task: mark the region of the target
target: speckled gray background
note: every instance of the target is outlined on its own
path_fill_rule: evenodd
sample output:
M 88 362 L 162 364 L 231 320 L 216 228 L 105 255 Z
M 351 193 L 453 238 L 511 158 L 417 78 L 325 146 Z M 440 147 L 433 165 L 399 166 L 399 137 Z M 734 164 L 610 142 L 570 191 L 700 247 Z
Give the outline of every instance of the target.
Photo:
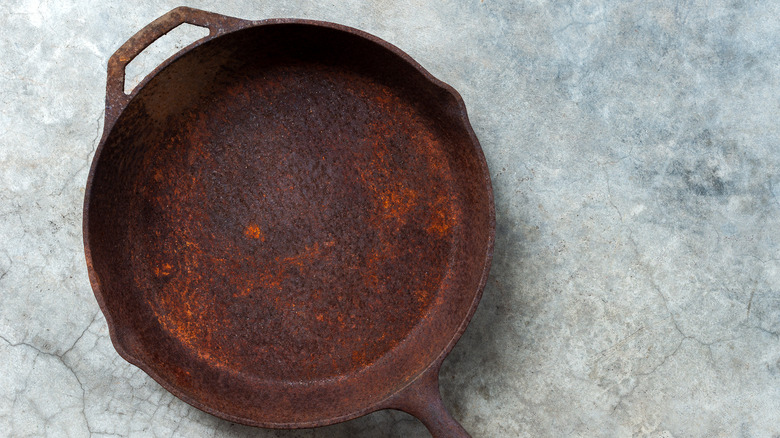
M 101 132 L 106 60 L 130 35 L 169 9 L 183 4 L 245 18 L 300 17 L 332 21 L 366 30 L 397 45 L 462 94 L 491 169 L 497 212 L 497 239 L 492 273 L 482 302 L 469 329 L 443 367 L 441 387 L 447 405 L 475 437 L 706 437 L 780 437 L 780 256 L 778 252 L 780 135 L 780 6 L 774 1 L 541 1 L 477 0 L 192 2 L 7 0 L 0 2 L 0 430 L 1 436 L 266 437 L 427 437 L 423 426 L 407 414 L 386 411 L 320 430 L 268 431 L 230 424 L 182 403 L 115 353 L 88 283 L 81 244 L 81 205 L 89 162 Z M 160 61 L 149 58 L 133 66 L 137 77 Z

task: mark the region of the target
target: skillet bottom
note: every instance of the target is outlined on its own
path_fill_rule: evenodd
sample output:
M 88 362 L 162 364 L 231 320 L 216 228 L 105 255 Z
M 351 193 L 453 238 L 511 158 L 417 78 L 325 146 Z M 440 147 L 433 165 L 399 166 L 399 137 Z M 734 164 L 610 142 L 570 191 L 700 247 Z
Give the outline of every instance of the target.
M 130 267 L 149 318 L 193 355 L 227 370 L 279 381 L 321 380 L 352 373 L 372 364 L 389 351 L 424 317 L 446 276 L 460 208 L 451 188 L 454 184 L 441 137 L 422 114 L 393 90 L 359 74 L 325 65 L 291 61 L 246 71 L 176 120 L 158 143 L 146 145 L 140 172 L 135 178 L 128 239 L 132 244 Z

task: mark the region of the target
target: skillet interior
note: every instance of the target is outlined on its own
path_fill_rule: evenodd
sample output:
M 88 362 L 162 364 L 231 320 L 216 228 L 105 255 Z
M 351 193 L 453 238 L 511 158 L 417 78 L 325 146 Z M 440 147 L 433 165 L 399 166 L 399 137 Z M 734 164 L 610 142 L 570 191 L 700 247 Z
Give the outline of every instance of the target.
M 461 103 L 447 90 L 427 79 L 410 61 L 367 39 L 333 28 L 297 23 L 253 27 L 217 38 L 184 54 L 150 80 L 128 106 L 103 141 L 87 198 L 88 246 L 100 301 L 110 318 L 113 338 L 119 350 L 176 395 L 210 412 L 244 423 L 278 427 L 322 424 L 358 414 L 399 389 L 447 350 L 478 297 L 490 245 L 492 206 L 484 159 L 467 125 Z

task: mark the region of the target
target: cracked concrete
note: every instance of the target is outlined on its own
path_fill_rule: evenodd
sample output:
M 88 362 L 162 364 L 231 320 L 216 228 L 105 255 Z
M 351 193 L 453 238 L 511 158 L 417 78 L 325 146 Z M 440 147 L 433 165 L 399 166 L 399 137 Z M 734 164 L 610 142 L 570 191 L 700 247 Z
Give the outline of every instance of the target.
M 443 366 L 440 386 L 447 406 L 475 437 L 560 436 L 607 437 L 778 437 L 780 433 L 780 210 L 777 188 L 780 181 L 780 23 L 780 6 L 771 2 L 727 1 L 541 1 L 475 0 L 444 2 L 430 0 L 318 2 L 303 0 L 281 2 L 217 1 L 154 2 L 13 0 L 0 3 L 0 314 L 0 436 L 189 437 L 427 437 L 422 425 L 407 414 L 388 410 L 328 428 L 296 431 L 266 431 L 233 424 L 203 413 L 178 400 L 115 353 L 88 282 L 81 243 L 81 206 L 89 164 L 102 131 L 106 60 L 133 33 L 169 9 L 183 4 L 245 18 L 298 17 L 332 21 L 366 30 L 397 45 L 462 94 L 491 169 L 496 199 L 497 237 L 493 268 L 482 302 L 467 332 Z M 188 43 L 185 31 L 134 63 L 131 81 L 137 81 L 176 48 Z

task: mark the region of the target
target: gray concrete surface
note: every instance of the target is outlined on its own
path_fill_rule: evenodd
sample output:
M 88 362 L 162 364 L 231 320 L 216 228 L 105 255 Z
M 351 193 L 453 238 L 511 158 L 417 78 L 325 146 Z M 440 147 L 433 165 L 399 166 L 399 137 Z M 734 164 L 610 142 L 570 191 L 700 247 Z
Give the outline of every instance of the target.
M 183 4 L 245 18 L 300 17 L 332 21 L 366 30 L 397 45 L 462 94 L 491 169 L 497 209 L 497 241 L 492 273 L 482 302 L 469 329 L 443 367 L 441 387 L 447 406 L 475 437 L 780 437 L 780 202 L 780 129 L 780 5 L 773 1 L 511 1 L 507 0 L 309 1 L 252 2 L 189 1 Z M 180 2 L 9 0 L 0 6 L 0 436 L 191 437 L 426 437 L 425 429 L 409 415 L 386 411 L 320 430 L 268 431 L 231 424 L 187 406 L 115 354 L 88 282 L 81 245 L 81 208 L 88 166 L 101 131 L 106 60 L 130 35 Z M 143 62 L 131 76 L 144 75 Z

